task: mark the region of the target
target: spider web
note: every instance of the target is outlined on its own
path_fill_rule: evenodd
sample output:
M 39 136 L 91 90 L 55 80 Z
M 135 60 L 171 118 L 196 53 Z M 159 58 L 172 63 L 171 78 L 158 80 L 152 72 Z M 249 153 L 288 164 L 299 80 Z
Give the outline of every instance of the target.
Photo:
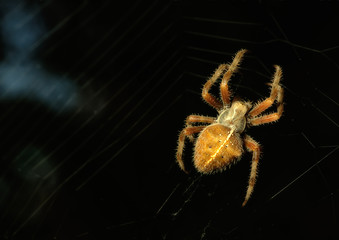
M 337 180 L 338 158 L 338 111 L 339 37 L 336 30 L 338 23 L 338 4 L 334 1 L 325 1 L 307 5 L 309 10 L 288 1 L 227 1 L 143 1 L 139 0 L 117 4 L 110 1 L 51 1 L 1 0 L 0 5 L 1 27 L 0 98 L 1 107 L 0 216 L 0 237 L 5 239 L 196 239 L 288 239 L 293 237 L 337 239 L 339 186 Z M 201 86 L 220 63 L 231 61 L 233 55 L 241 48 L 250 49 L 239 70 L 230 83 L 233 94 L 254 102 L 269 95 L 267 83 L 272 77 L 274 64 L 282 65 L 284 73 L 282 84 L 285 90 L 285 111 L 282 119 L 276 123 L 251 128 L 247 132 L 263 146 L 258 178 L 253 195 L 246 207 L 240 208 L 245 195 L 250 168 L 251 154 L 245 153 L 240 162 L 220 174 L 201 176 L 191 167 L 192 144 L 187 141 L 184 155 L 185 163 L 191 172 L 188 176 L 181 172 L 175 162 L 175 152 L 178 134 L 182 127 L 186 116 L 193 113 L 216 117 L 216 112 L 200 99 Z M 212 91 L 217 95 L 219 90 L 215 87 Z

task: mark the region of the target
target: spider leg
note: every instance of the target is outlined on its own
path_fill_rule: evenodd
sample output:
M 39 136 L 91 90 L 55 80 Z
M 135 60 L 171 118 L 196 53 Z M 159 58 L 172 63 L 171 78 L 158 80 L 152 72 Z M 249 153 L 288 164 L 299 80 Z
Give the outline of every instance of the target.
M 261 125 L 267 123 L 273 122 L 279 120 L 281 116 L 283 111 L 282 106 L 279 110 L 279 107 L 277 112 L 265 115 L 263 115 L 257 118 L 251 119 L 249 123 L 253 126 Z
M 226 64 L 221 64 L 215 71 L 213 75 L 207 81 L 204 85 L 202 91 L 202 96 L 203 98 L 206 102 L 217 110 L 223 109 L 222 108 L 223 106 L 221 102 L 216 97 L 209 93 L 209 91 L 212 86 L 225 70 L 227 69 L 228 65 Z
M 191 123 L 201 122 L 199 123 L 212 123 L 216 120 L 214 119 L 216 118 L 212 117 L 197 115 L 189 115 L 186 119 L 186 123 L 188 127 Z
M 256 181 L 259 158 L 260 158 L 260 147 L 259 143 L 258 143 L 249 136 L 247 135 L 245 135 L 244 142 L 245 145 L 248 150 L 253 153 L 252 160 L 251 169 L 248 186 L 244 202 L 243 201 L 242 206 L 245 206 L 251 195 L 253 191 Z
M 265 123 L 267 123 L 273 121 L 278 120 L 282 114 L 283 110 L 283 96 L 284 94 L 283 89 L 279 83 L 282 76 L 282 71 L 280 66 L 276 65 L 275 64 L 275 68 L 276 70 L 271 84 L 271 92 L 269 97 L 262 101 L 257 104 L 256 105 L 248 114 L 251 119 L 250 118 L 250 123 L 253 125 L 259 125 Z M 272 106 L 276 99 L 277 103 L 277 112 L 275 113 L 264 116 L 261 116 L 257 118 L 252 118 L 257 116 L 267 109 L 271 106 Z
M 222 101 L 224 105 L 229 105 L 230 103 L 230 92 L 228 88 L 228 83 L 233 74 L 237 69 L 243 57 L 247 50 L 245 49 L 240 49 L 242 50 L 238 51 L 233 60 L 227 71 L 223 76 L 220 86 L 220 90 Z
M 187 127 L 182 130 L 179 136 L 176 157 L 178 163 L 180 168 L 185 172 L 188 173 L 185 169 L 183 160 L 182 159 L 182 155 L 184 147 L 185 139 L 186 137 L 199 132 L 203 130 L 206 126 L 189 126 L 191 127 Z
M 215 119 L 216 118 L 206 116 L 194 115 L 189 115 L 186 119 L 186 127 L 191 127 L 193 123 L 207 123 L 211 124 L 214 123 Z M 192 143 L 194 140 L 193 135 L 189 135 L 188 137 Z

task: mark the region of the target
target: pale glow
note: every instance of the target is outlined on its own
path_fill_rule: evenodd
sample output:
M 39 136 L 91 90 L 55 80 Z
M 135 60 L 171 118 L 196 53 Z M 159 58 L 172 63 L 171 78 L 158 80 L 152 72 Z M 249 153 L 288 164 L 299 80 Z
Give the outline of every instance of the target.
M 35 49 L 40 45 L 36 44 L 47 34 L 42 19 L 37 15 L 30 19 L 31 11 L 35 12 L 36 8 L 14 3 L 17 1 L 8 1 L 0 6 L 0 12 L 3 16 L 0 26 L 1 39 L 4 57 L 0 63 L 0 101 L 6 100 L 25 99 L 43 104 L 45 106 L 57 111 L 66 110 L 72 110 L 77 107 L 80 99 L 77 85 L 72 81 L 66 77 L 51 72 L 44 68 L 42 64 L 35 57 Z

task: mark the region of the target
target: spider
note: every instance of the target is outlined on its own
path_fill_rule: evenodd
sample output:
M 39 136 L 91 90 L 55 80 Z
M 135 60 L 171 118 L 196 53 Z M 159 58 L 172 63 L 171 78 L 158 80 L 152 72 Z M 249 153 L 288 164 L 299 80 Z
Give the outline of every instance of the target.
M 270 96 L 254 105 L 250 102 L 235 98 L 231 102 L 231 94 L 228 87 L 228 83 L 233 74 L 237 69 L 244 55 L 247 50 L 241 48 L 236 54 L 231 64 L 221 64 L 203 86 L 202 93 L 203 99 L 219 112 L 216 118 L 207 116 L 193 115 L 189 115 L 186 119 L 186 126 L 180 133 L 178 143 L 176 158 L 179 166 L 187 174 L 182 157 L 186 136 L 193 142 L 194 140 L 193 134 L 200 133 L 195 142 L 194 151 L 194 164 L 197 171 L 203 174 L 209 174 L 222 171 L 232 164 L 237 162 L 244 153 L 244 147 L 253 154 L 252 159 L 251 170 L 245 199 L 241 206 L 246 205 L 253 191 L 256 182 L 258 165 L 261 149 L 259 143 L 243 132 L 247 129 L 246 128 L 276 121 L 280 118 L 283 112 L 283 89 L 279 83 L 282 76 L 281 66 L 275 65 L 275 72 L 272 81 L 269 85 L 271 86 Z M 220 92 L 221 101 L 209 93 L 210 87 L 221 77 Z M 277 108 L 276 112 L 265 114 L 261 114 L 276 102 Z M 192 125 L 195 123 L 201 123 L 204 125 Z

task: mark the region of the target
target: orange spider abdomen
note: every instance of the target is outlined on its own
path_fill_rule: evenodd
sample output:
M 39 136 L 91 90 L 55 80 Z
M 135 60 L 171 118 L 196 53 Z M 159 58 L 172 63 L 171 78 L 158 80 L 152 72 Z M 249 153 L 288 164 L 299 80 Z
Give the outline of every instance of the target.
M 209 174 L 215 172 L 216 170 L 221 171 L 225 169 L 229 165 L 239 158 L 243 152 L 243 144 L 239 134 L 234 132 L 231 136 L 229 136 L 231 129 L 221 124 L 213 124 L 206 127 L 200 134 L 197 140 L 195 145 L 194 158 L 194 165 L 198 171 L 205 174 Z

